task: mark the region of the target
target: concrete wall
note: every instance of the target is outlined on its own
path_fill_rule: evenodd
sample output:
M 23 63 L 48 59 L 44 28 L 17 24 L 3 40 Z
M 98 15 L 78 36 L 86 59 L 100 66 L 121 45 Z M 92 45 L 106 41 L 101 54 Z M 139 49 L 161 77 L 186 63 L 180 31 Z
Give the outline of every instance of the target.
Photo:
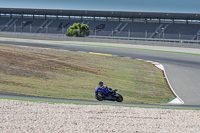
M 142 39 L 134 39 L 130 40 L 122 38 L 105 38 L 87 37 L 67 37 L 64 35 L 45 34 L 38 34 L 20 33 L 4 32 L 0 32 L 0 37 L 4 37 L 19 38 L 35 39 L 48 40 L 68 41 L 73 41 L 90 42 L 98 42 L 109 43 L 126 44 L 131 44 L 146 45 L 163 46 L 180 47 L 181 47 L 200 48 L 200 42 L 194 41 L 186 41 L 186 40 L 174 42 L 173 41 L 171 42 L 164 40 L 147 39 L 149 40 Z

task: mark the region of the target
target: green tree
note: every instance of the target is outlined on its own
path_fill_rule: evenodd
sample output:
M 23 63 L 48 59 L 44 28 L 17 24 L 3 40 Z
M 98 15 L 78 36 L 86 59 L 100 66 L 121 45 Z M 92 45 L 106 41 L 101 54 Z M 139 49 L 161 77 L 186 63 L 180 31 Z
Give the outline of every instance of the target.
M 82 37 L 89 36 L 90 32 L 89 30 L 89 26 L 85 24 L 75 23 L 73 25 L 68 28 L 67 32 L 66 34 L 65 32 L 66 36 L 73 37 Z

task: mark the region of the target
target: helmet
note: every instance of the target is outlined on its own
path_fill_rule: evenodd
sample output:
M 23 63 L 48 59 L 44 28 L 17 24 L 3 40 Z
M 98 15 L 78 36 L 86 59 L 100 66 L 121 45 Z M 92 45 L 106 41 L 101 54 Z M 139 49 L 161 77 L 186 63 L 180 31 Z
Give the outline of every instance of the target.
M 99 86 L 103 86 L 103 82 L 101 80 L 99 83 Z

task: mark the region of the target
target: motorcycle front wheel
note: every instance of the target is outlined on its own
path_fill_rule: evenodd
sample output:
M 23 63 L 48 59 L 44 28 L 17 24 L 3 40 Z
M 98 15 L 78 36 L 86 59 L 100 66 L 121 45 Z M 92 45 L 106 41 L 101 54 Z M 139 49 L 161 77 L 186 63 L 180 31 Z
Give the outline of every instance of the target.
M 122 102 L 123 101 L 123 97 L 119 94 L 117 95 L 119 95 L 116 100 L 118 102 Z

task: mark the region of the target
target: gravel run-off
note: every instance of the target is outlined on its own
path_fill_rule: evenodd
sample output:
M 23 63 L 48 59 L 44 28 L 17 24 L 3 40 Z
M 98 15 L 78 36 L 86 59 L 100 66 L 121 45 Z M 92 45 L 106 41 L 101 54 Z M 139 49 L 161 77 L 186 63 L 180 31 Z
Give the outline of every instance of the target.
M 32 102 L 0 99 L 0 133 L 40 133 L 38 132 L 46 133 L 64 133 L 62 132 L 71 133 L 93 133 L 97 132 L 101 133 L 106 132 L 114 132 L 119 133 L 123 132 L 128 133 L 188 133 L 196 133 L 200 131 L 200 110 L 188 110 L 166 109 L 147 108 L 127 107 L 112 106 L 98 105 L 78 105 L 72 104 L 54 103 Z

